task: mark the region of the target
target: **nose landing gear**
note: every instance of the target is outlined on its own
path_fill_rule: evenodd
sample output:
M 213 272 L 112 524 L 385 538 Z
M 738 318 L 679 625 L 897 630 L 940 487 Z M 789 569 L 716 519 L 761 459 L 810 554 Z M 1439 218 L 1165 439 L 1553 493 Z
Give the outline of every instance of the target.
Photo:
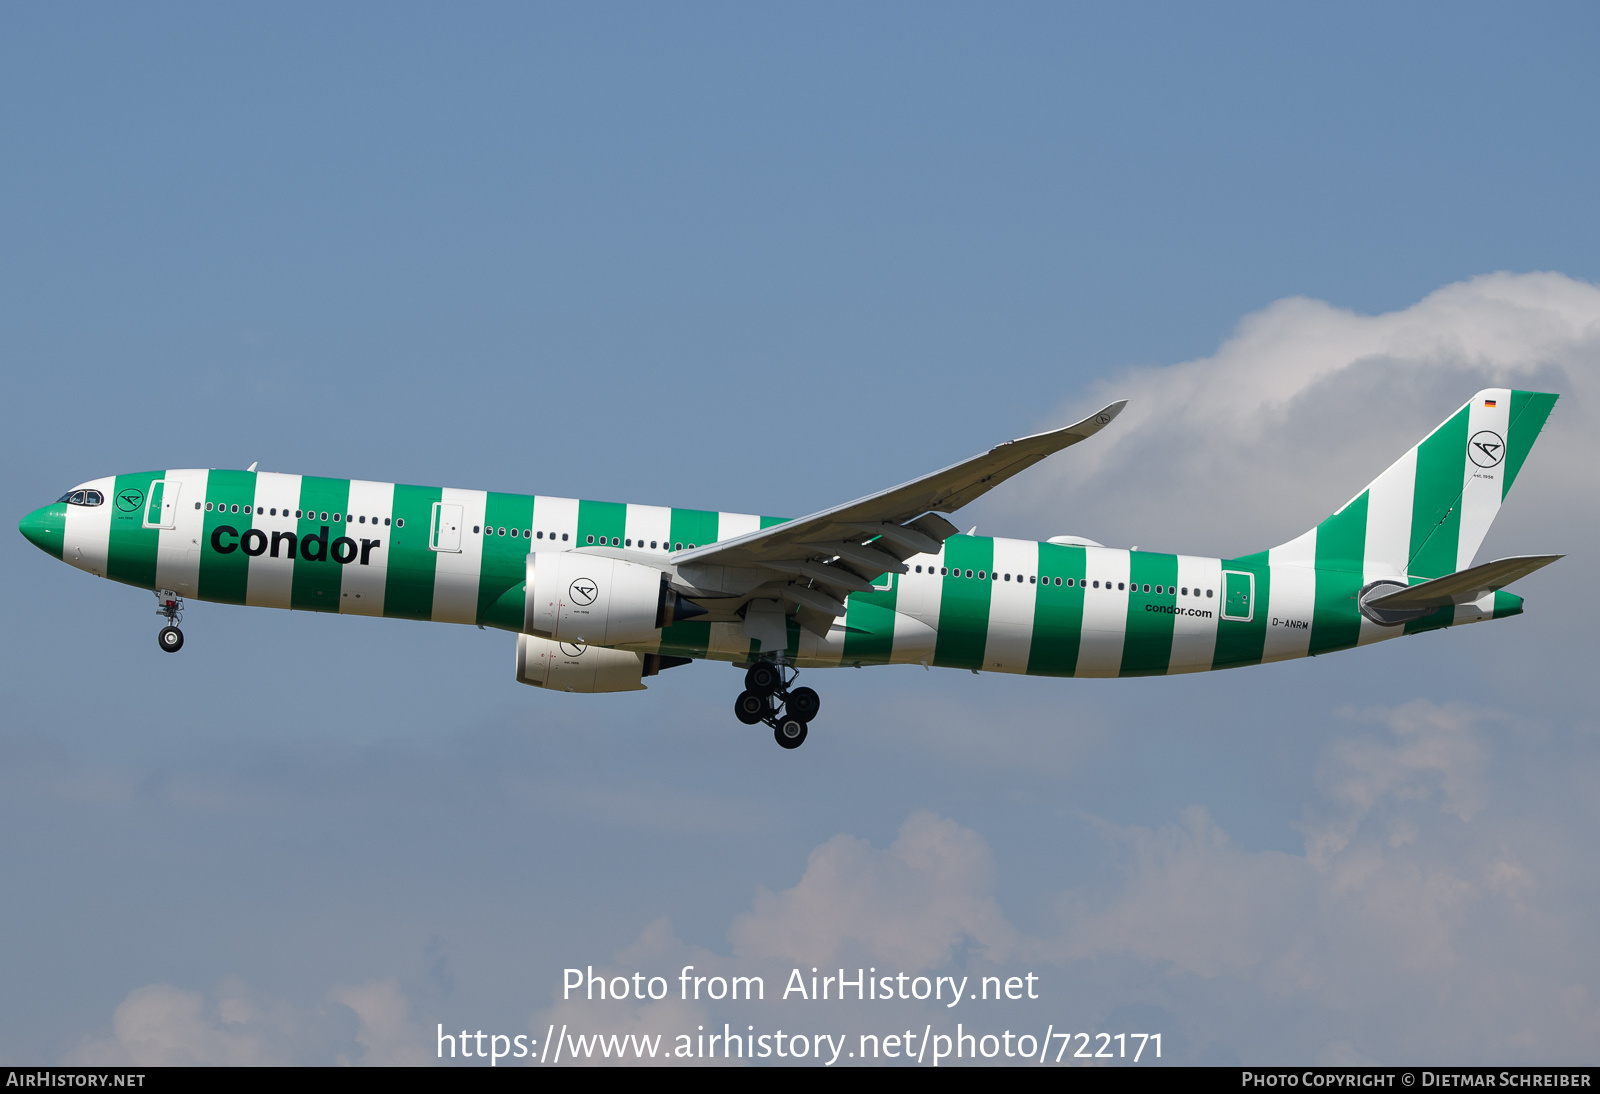
M 174 653 L 182 648 L 184 640 L 183 634 L 176 624 L 181 621 L 184 604 L 181 597 L 168 590 L 158 590 L 156 594 L 158 601 L 158 614 L 168 620 L 168 624 L 158 632 L 158 644 L 164 652 Z
M 809 723 L 820 710 L 820 696 L 810 687 L 789 688 L 799 673 L 791 667 L 774 661 L 759 661 L 748 669 L 745 682 L 746 690 L 739 695 L 735 704 L 735 715 L 745 725 L 764 723 L 773 728 L 775 741 L 785 749 L 796 749 L 806 740 Z

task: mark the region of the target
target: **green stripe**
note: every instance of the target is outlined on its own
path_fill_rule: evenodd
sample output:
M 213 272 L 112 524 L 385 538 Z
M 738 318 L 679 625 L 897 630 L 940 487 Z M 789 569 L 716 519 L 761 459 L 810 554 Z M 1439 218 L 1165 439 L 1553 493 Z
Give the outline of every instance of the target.
M 843 661 L 882 664 L 889 662 L 892 650 L 898 586 L 896 581 L 886 590 L 852 594 L 848 597 L 845 624 L 848 629 L 844 640 Z M 875 583 L 882 583 L 885 574 L 874 579 Z
M 533 528 L 534 500 L 533 496 L 488 492 L 486 500 L 486 513 L 478 595 L 478 622 L 488 624 L 492 615 L 495 626 L 505 625 L 500 599 L 507 591 L 525 586 L 527 557 L 533 545 L 523 534 Z M 515 613 L 514 629 L 520 630 L 523 619 L 520 601 Z
M 154 588 L 159 537 L 159 530 L 143 528 L 151 482 L 164 477 L 164 472 L 146 472 L 116 477 L 113 492 L 107 502 L 111 507 L 111 514 L 106 576 L 114 580 L 146 588 Z
M 249 559 L 240 546 L 240 537 L 253 526 L 253 514 L 244 514 L 245 508 L 254 504 L 256 474 L 237 470 L 213 470 L 208 475 L 205 501 L 213 507 L 205 516 L 201 541 L 198 581 L 198 597 L 206 600 L 239 604 L 245 603 L 248 581 Z
M 692 546 L 704 546 L 717 541 L 720 516 L 718 512 L 675 508 L 671 511 L 670 532 L 670 541 L 674 550 L 682 549 L 686 550 Z
M 1315 598 L 1309 649 L 1310 654 L 1354 646 L 1359 638 L 1361 616 L 1356 602 L 1363 583 L 1366 526 L 1368 517 L 1369 495 L 1364 491 L 1356 500 L 1318 525 L 1316 544 Z
M 1554 394 L 1513 390 L 1511 400 L 1502 498 L 1509 492 L 1521 468 L 1539 435 L 1558 397 Z
M 296 526 L 298 541 L 292 582 L 291 607 L 299 610 L 339 611 L 343 567 L 334 560 L 334 541 L 345 535 L 344 519 L 349 497 L 349 480 L 307 476 L 302 478 L 299 505 L 303 513 Z M 308 552 L 317 557 L 307 558 Z
M 1081 643 L 1084 595 L 1082 579 L 1086 571 L 1086 549 L 1078 547 L 1039 543 L 1037 567 L 1040 582 L 1036 590 L 1033 626 L 1027 674 L 1071 677 L 1075 672 Z M 1071 588 L 1065 584 L 1068 579 L 1073 581 Z
M 480 624 L 514 632 L 521 632 L 525 619 L 525 600 L 526 588 L 525 581 L 520 581 L 505 591 L 491 604 L 485 606 L 480 599 L 478 618 Z
M 780 524 L 784 523 L 793 518 L 782 518 L 778 517 L 762 516 L 760 519 L 760 528 L 765 529 Z
M 1455 572 L 1460 528 L 1460 500 L 1463 490 L 1470 407 L 1464 407 L 1418 446 L 1408 573 L 1436 577 Z
M 1270 602 L 1270 569 L 1267 552 L 1259 552 L 1242 558 L 1222 560 L 1222 569 L 1255 574 L 1254 612 L 1251 620 L 1247 622 L 1225 618 L 1222 610 L 1223 598 L 1226 594 L 1226 574 L 1222 579 L 1214 609 L 1218 619 L 1217 639 L 1212 668 L 1226 668 L 1258 664 L 1261 660 L 1267 623 L 1266 607 Z
M 1452 604 L 1437 609 L 1419 619 L 1404 624 L 1404 633 L 1408 635 L 1450 626 L 1454 623 L 1455 608 Z
M 433 504 L 442 498 L 441 488 L 395 485 L 392 507 L 393 523 L 389 529 L 384 608 L 385 617 L 429 620 L 432 614 L 433 590 L 437 558 L 429 543 Z
M 576 542 L 576 546 L 598 545 L 602 544 L 609 545 L 612 538 L 616 540 L 614 546 L 621 547 L 625 530 L 627 506 L 621 503 L 580 501 Z
M 1124 643 L 1119 676 L 1145 676 L 1165 674 L 1170 664 L 1177 596 L 1165 590 L 1176 585 L 1178 566 L 1176 555 L 1134 551 L 1130 555 L 1130 582 Z
M 976 669 L 982 667 L 986 643 L 992 591 L 986 574 L 993 566 L 993 539 L 958 535 L 946 539 L 944 555 L 949 572 L 942 580 L 940 615 L 934 661 L 938 666 Z M 970 579 L 964 576 L 968 569 L 974 574 Z M 979 572 L 985 573 L 985 580 L 978 579 Z
M 705 658 L 708 653 L 711 624 L 697 619 L 684 622 L 679 622 L 663 629 L 659 649 L 661 653 L 673 656 L 681 656 L 697 658 Z
M 1493 603 L 1493 620 L 1521 614 L 1523 610 L 1523 599 L 1518 595 L 1502 591 L 1495 591 Z

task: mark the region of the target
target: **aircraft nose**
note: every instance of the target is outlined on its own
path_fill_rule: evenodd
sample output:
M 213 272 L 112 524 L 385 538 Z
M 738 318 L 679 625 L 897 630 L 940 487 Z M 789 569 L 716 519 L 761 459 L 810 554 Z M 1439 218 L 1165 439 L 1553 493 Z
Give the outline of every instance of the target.
M 19 521 L 19 530 L 34 545 L 57 559 L 61 558 L 64 544 L 65 508 L 64 503 L 57 503 L 37 509 Z

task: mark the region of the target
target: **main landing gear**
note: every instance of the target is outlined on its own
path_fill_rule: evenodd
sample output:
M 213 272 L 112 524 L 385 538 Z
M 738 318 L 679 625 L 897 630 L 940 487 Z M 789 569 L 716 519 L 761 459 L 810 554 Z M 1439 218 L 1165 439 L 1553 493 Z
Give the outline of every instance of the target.
M 735 704 L 735 715 L 745 725 L 764 723 L 773 728 L 775 741 L 785 749 L 798 748 L 807 738 L 808 724 L 820 710 L 820 696 L 810 687 L 789 688 L 799 673 L 791 667 L 772 661 L 759 661 L 750 667 L 745 679 L 746 690 L 739 695 Z
M 182 648 L 184 640 L 183 634 L 176 624 L 181 620 L 184 605 L 182 599 L 176 593 L 165 590 L 158 590 L 156 594 L 158 601 L 158 609 L 157 614 L 165 618 L 169 623 L 158 632 L 158 644 L 164 652 L 174 653 Z

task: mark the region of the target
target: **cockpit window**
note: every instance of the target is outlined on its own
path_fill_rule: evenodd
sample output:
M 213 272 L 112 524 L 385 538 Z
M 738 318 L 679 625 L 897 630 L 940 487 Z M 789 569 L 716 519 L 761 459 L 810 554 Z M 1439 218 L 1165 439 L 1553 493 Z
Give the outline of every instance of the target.
M 93 490 L 76 490 L 62 496 L 58 501 L 69 504 L 90 507 L 102 505 L 104 498 L 100 491 Z

